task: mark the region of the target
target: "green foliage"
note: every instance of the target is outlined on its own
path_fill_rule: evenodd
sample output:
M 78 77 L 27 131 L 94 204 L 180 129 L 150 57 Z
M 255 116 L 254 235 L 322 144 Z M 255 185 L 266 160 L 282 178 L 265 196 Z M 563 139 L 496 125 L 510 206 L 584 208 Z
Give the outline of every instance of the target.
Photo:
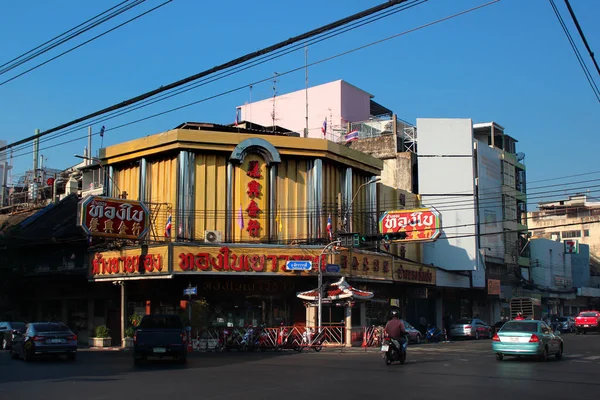
M 182 320 L 186 326 L 188 325 L 195 329 L 199 329 L 208 326 L 209 319 L 210 313 L 210 307 L 208 302 L 204 298 L 196 300 L 192 300 L 191 304 L 192 308 L 192 317 L 190 322 L 189 317 L 189 312 L 187 309 L 181 312 L 179 316 Z
M 133 337 L 135 333 L 135 329 L 132 327 L 130 327 L 125 330 L 125 337 L 128 338 L 133 338 Z
M 136 328 L 140 323 L 143 317 L 142 315 L 138 314 L 134 314 L 129 317 L 129 321 L 134 328 Z
M 109 338 L 110 336 L 110 329 L 105 325 L 99 325 L 101 326 L 97 326 L 95 330 L 95 337 L 100 338 Z

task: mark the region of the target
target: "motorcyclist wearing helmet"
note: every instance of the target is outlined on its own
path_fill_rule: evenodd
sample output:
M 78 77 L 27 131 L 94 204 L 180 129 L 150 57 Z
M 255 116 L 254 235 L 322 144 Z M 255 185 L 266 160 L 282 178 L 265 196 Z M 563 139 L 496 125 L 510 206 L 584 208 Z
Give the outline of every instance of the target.
M 387 323 L 385 327 L 385 331 L 387 335 L 391 338 L 395 346 L 400 350 L 405 341 L 406 330 L 404 324 L 400 318 L 397 310 L 393 310 L 391 313 L 391 319 Z

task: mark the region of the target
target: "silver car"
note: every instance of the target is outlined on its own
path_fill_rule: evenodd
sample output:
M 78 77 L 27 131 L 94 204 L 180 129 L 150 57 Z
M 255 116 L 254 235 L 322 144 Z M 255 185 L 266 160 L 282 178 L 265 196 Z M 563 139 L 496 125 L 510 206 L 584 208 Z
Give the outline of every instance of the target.
M 486 338 L 492 338 L 492 328 L 480 319 L 472 318 L 464 318 L 455 321 L 450 328 L 450 337 L 455 338 L 461 337 L 466 338 L 473 338 L 477 339 Z
M 412 342 L 419 344 L 421 343 L 422 337 L 421 333 L 409 323 L 407 321 L 403 320 L 402 320 L 405 326 L 405 328 L 408 338 L 409 341 Z
M 40 322 L 38 323 L 29 323 L 22 329 L 14 332 L 12 346 L 10 350 L 10 354 L 12 359 L 22 358 L 27 361 L 39 356 L 59 356 L 64 355 L 70 360 L 75 360 L 77 351 L 77 337 L 65 324 L 58 322 Z

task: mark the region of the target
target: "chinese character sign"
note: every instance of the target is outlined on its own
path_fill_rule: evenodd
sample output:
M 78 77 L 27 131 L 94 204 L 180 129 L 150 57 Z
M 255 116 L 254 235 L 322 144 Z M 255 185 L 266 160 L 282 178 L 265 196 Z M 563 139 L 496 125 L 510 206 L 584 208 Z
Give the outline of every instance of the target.
M 267 185 L 266 179 L 267 169 L 265 161 L 259 154 L 251 153 L 246 156 L 244 161 L 241 166 L 239 177 L 240 186 L 238 191 L 244 224 L 240 234 L 242 240 L 255 240 L 259 239 L 267 233 L 264 230 L 267 212 L 266 194 L 265 192 Z
M 90 236 L 100 236 L 127 239 L 138 239 L 144 236 L 147 232 L 149 228 L 149 213 L 147 207 L 142 203 L 138 201 L 124 200 L 114 198 L 95 196 L 88 196 L 79 203 L 78 216 L 78 225 Z
M 441 221 L 439 213 L 433 209 L 422 208 L 422 209 L 388 211 L 380 218 L 379 225 L 380 233 L 384 234 L 402 232 L 407 234 L 405 241 L 433 241 L 441 234 Z

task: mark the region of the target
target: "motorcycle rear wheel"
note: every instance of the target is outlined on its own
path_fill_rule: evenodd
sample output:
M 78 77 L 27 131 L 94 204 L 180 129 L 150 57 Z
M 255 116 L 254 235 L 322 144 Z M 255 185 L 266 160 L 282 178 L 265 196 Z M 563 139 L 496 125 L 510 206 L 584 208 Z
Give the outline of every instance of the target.
M 384 358 L 386 366 L 390 366 L 392 362 L 389 356 L 386 354 Z

